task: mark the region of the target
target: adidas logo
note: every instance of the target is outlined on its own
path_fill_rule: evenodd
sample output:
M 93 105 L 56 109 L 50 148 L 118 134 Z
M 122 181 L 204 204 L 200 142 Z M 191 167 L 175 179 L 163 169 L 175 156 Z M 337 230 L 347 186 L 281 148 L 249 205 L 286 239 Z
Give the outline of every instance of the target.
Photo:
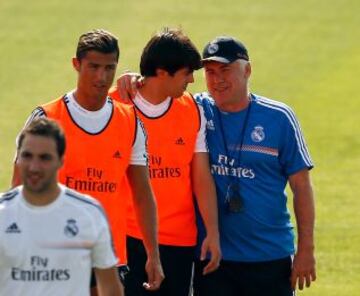
M 122 157 L 120 152 L 118 150 L 113 154 L 113 158 L 121 158 Z
M 207 129 L 211 130 L 215 130 L 215 126 L 213 120 L 208 120 L 206 124 L 207 128 Z
M 175 144 L 180 145 L 185 145 L 185 142 L 184 141 L 181 137 L 179 138 L 175 141 Z
M 8 233 L 19 233 L 21 232 L 16 223 L 15 222 L 13 223 L 9 226 L 8 227 L 5 232 Z

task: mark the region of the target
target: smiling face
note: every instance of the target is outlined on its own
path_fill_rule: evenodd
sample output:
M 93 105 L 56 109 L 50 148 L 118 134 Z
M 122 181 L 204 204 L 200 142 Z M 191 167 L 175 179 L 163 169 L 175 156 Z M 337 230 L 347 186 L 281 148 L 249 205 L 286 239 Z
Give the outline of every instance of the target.
M 90 100 L 98 100 L 102 102 L 104 101 L 107 95 L 109 89 L 113 83 L 114 77 L 116 71 L 117 63 L 117 53 L 103 53 L 93 50 L 89 50 L 86 54 L 81 60 L 73 57 L 73 65 L 78 73 L 78 90 L 82 95 Z
M 248 94 L 248 82 L 251 72 L 251 66 L 247 61 L 237 60 L 236 61 L 228 64 L 214 61 L 208 61 L 204 63 L 204 68 L 208 91 L 214 99 L 217 105 L 221 108 L 225 110 L 230 106 L 242 105 L 247 98 Z
M 21 176 L 25 190 L 31 193 L 41 194 L 50 191 L 57 186 L 57 173 L 61 166 L 62 166 L 63 160 L 58 153 L 55 140 L 53 138 L 44 136 L 27 134 L 24 138 L 18 152 L 17 166 Z

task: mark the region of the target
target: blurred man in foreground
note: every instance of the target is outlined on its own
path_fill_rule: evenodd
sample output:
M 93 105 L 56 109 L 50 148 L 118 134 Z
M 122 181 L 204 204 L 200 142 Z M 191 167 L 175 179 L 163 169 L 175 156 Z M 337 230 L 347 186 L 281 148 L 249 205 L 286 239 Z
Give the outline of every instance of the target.
M 89 295 L 90 287 L 90 272 L 93 267 L 98 284 L 98 290 L 101 295 L 113 296 L 123 295 L 122 286 L 119 280 L 116 266 L 117 262 L 112 246 L 111 237 L 108 224 L 101 205 L 94 199 L 65 187 L 57 182 L 57 173 L 62 166 L 65 149 L 65 138 L 63 132 L 55 122 L 44 118 L 35 120 L 20 133 L 18 145 L 18 171 L 24 184 L 0 196 L 0 275 L 0 295 L 36 295 Z

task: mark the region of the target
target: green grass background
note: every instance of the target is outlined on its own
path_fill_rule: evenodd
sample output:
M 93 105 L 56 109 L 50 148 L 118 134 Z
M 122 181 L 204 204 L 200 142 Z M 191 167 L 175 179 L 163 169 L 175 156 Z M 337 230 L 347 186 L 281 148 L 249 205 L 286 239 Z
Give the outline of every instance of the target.
M 360 177 L 359 97 L 358 92 L 360 73 L 360 2 L 356 0 L 305 0 L 301 1 L 281 0 L 234 0 L 210 1 L 186 0 L 179 1 L 169 0 L 146 1 L 110 0 L 96 1 L 92 0 L 64 1 L 46 0 L 0 0 L 0 191 L 6 190 L 9 186 L 16 135 L 35 105 L 52 99 L 75 87 L 76 75 L 71 66 L 71 61 L 79 35 L 92 28 L 104 28 L 116 34 L 120 39 L 121 55 L 118 74 L 125 69 L 138 70 L 138 63 L 141 50 L 152 34 L 165 25 L 182 27 L 201 51 L 206 42 L 220 34 L 232 35 L 244 41 L 248 48 L 253 66 L 251 88 L 253 92 L 281 100 L 291 105 L 298 115 L 316 166 L 312 173 L 316 197 L 317 214 L 316 229 L 316 248 L 318 279 L 311 289 L 299 293 L 299 295 L 359 295 L 360 285 L 360 200 L 357 187 Z M 189 89 L 194 92 L 205 90 L 203 74 L 198 70 L 196 81 Z

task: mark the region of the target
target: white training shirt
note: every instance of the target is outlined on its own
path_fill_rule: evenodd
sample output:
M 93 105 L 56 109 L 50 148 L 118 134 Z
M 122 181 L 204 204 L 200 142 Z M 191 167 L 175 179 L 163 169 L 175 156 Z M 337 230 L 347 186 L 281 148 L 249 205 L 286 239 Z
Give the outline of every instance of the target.
M 72 118 L 76 123 L 79 126 L 87 132 L 92 134 L 96 134 L 105 128 L 111 118 L 112 110 L 113 107 L 112 100 L 108 97 L 102 108 L 96 111 L 90 111 L 85 109 L 79 105 L 74 97 L 74 90 L 66 94 L 67 100 L 66 104 Z M 145 131 L 139 118 L 137 120 L 137 130 L 136 139 L 134 143 L 130 160 L 130 165 L 139 165 L 143 166 L 147 165 L 146 136 Z M 35 119 L 46 116 L 42 108 L 37 107 L 32 113 L 26 121 L 25 126 Z
M 0 196 L 0 295 L 25 296 L 49 295 L 53 296 L 74 295 L 78 296 L 89 295 L 91 267 L 108 268 L 116 265 L 117 261 L 112 248 L 111 238 L 107 221 L 102 208 L 96 200 L 85 195 L 78 193 L 60 184 L 61 192 L 55 201 L 46 206 L 34 206 L 27 203 L 22 194 L 22 185 Z
M 169 108 L 171 101 L 171 97 L 169 97 L 165 100 L 159 104 L 155 105 L 149 102 L 138 92 L 133 100 L 133 102 L 137 108 L 148 117 L 159 117 L 165 113 Z M 198 105 L 200 113 L 200 118 L 201 122 L 199 132 L 198 131 L 195 147 L 195 153 L 200 152 L 208 152 L 206 141 L 206 120 L 202 106 Z

